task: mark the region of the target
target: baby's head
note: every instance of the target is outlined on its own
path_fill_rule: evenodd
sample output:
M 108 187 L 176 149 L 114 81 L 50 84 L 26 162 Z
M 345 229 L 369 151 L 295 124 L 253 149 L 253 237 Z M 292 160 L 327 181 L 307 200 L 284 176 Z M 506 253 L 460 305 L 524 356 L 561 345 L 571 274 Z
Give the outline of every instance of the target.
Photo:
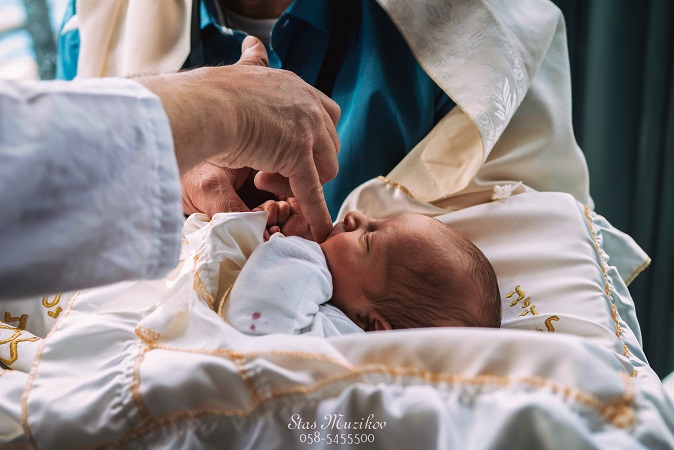
M 419 214 L 408 214 L 382 219 L 371 219 L 357 212 L 349 212 L 342 223 L 336 225 L 326 241 L 321 246 L 333 279 L 333 294 L 331 303 L 340 309 L 361 328 L 368 331 L 441 326 L 501 327 L 501 300 L 495 273 L 489 261 L 477 247 L 450 227 L 434 219 Z

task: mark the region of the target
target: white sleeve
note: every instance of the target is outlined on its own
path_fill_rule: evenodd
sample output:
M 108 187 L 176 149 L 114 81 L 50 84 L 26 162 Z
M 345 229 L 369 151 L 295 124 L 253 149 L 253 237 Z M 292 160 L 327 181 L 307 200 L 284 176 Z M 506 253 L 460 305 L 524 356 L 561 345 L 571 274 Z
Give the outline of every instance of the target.
M 319 305 L 329 300 L 332 294 L 332 279 L 323 254 L 318 244 L 298 237 L 284 237 L 277 233 L 267 242 L 257 247 L 243 268 L 232 289 L 229 299 L 226 318 L 229 323 L 241 332 L 251 335 L 264 335 L 272 333 L 299 334 L 312 325 L 313 318 L 319 310 Z
M 179 179 L 170 126 L 159 98 L 132 80 L 107 78 L 77 81 L 23 82 L 0 81 L 0 287 L 0 298 L 17 297 L 78 289 L 127 279 L 160 277 L 178 262 L 182 219 Z

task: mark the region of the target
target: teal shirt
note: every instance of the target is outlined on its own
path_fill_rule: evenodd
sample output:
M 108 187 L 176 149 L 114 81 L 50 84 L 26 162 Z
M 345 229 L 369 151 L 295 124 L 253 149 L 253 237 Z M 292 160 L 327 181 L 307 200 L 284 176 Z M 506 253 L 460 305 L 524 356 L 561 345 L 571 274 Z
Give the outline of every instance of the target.
M 337 128 L 341 146 L 338 176 L 324 186 L 326 200 L 334 219 L 342 202 L 351 190 L 369 179 L 389 173 L 455 104 L 424 71 L 415 59 L 403 37 L 380 6 L 373 0 L 354 1 L 360 12 L 350 32 L 343 61 L 337 74 L 331 96 L 340 105 L 342 113 Z M 315 85 L 332 32 L 329 2 L 318 0 L 295 0 L 274 25 L 268 49 L 271 67 L 284 69 L 294 72 L 310 85 Z M 246 33 L 222 28 L 216 23 L 212 0 L 201 0 L 201 35 L 207 65 L 232 64 L 241 56 L 240 47 Z M 79 46 L 79 33 L 75 30 L 60 35 L 57 76 L 70 80 L 76 75 Z M 75 0 L 70 0 L 63 24 L 75 13 Z

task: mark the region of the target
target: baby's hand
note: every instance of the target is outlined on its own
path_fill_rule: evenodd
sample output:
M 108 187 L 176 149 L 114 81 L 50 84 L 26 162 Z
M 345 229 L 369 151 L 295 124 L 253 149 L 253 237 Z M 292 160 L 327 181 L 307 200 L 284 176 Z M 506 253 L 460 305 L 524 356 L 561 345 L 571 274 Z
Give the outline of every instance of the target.
M 281 231 L 280 225 L 287 221 L 290 214 L 290 204 L 287 202 L 282 200 L 278 201 L 274 200 L 268 200 L 251 211 L 266 211 L 268 215 L 265 233 L 265 239 L 268 239 L 271 234 Z
M 296 199 L 291 197 L 284 200 L 268 200 L 252 211 L 268 211 L 267 228 L 265 231 L 265 241 L 271 235 L 277 232 L 281 232 L 287 236 L 297 236 L 306 237 L 308 229 L 308 223 L 304 217 Z

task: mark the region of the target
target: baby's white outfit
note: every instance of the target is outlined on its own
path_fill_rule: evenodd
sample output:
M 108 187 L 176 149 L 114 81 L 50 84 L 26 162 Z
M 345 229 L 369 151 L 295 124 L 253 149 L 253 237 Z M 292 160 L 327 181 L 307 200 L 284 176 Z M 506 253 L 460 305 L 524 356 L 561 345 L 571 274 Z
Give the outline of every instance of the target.
M 314 242 L 294 236 L 286 237 L 277 232 L 267 242 L 257 246 L 245 264 L 233 286 L 226 307 L 226 319 L 230 324 L 243 333 L 251 335 L 264 335 L 272 333 L 300 334 L 305 333 L 324 337 L 364 331 L 356 325 L 340 310 L 326 303 L 332 297 L 332 278 L 324 255 L 319 245 Z

